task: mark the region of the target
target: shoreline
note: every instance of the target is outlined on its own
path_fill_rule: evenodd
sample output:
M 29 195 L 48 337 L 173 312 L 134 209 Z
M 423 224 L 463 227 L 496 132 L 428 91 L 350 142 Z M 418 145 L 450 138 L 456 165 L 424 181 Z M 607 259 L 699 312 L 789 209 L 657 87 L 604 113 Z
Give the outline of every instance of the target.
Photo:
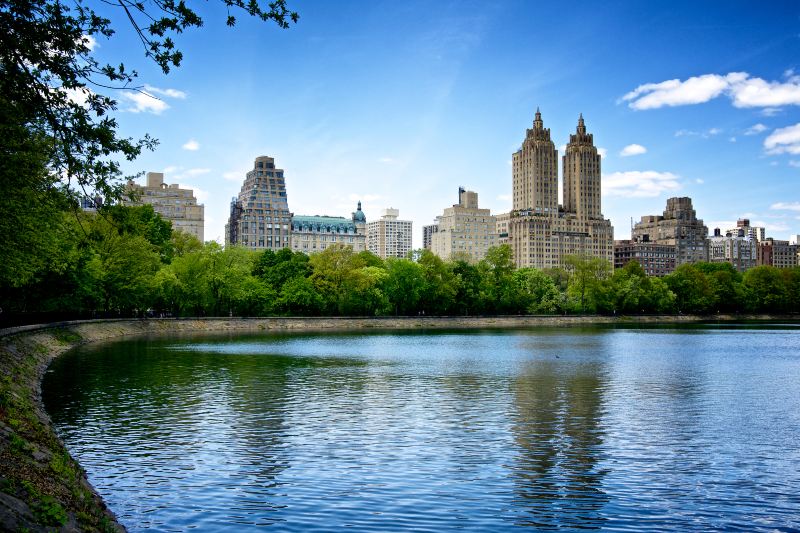
M 0 369 L 3 377 L 0 383 L 0 530 L 52 531 L 125 531 L 88 481 L 84 470 L 70 455 L 52 428 L 41 401 L 41 381 L 52 360 L 79 345 L 128 337 L 152 335 L 166 336 L 184 333 L 271 332 L 398 331 L 492 329 L 514 329 L 603 325 L 667 325 L 671 324 L 800 322 L 800 316 L 788 315 L 659 315 L 614 317 L 606 316 L 558 316 L 435 317 L 302 317 L 122 319 L 77 321 L 16 327 L 0 330 Z

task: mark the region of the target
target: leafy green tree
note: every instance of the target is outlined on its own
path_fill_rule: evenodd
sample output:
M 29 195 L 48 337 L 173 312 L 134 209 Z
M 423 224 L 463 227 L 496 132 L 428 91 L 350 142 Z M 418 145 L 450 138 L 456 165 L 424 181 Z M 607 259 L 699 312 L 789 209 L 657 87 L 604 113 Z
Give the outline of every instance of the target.
M 444 315 L 450 313 L 455 306 L 457 290 L 457 279 L 452 270 L 444 261 L 429 250 L 421 250 L 417 263 L 421 266 L 424 284 L 420 297 L 420 310 L 428 315 Z
M 703 271 L 692 264 L 684 264 L 677 267 L 675 271 L 664 277 L 664 281 L 676 297 L 675 303 L 677 311 L 683 313 L 696 313 L 701 314 L 716 311 L 717 303 L 714 293 L 714 289 Z
M 482 280 L 480 298 L 484 300 L 487 307 L 498 313 L 516 312 L 517 304 L 517 296 L 514 289 L 512 274 L 515 268 L 511 247 L 505 244 L 500 246 L 490 248 L 485 257 L 478 265 Z
M 123 192 L 118 159 L 133 160 L 144 149 L 153 147 L 156 143 L 148 135 L 138 141 L 117 137 L 117 121 L 111 116 L 117 105 L 114 99 L 96 92 L 98 88 L 143 90 L 136 85 L 137 74 L 120 62 L 116 65 L 100 63 L 92 53 L 92 41 L 99 38 L 111 39 L 115 33 L 113 22 L 82 2 L 66 3 L 57 0 L 0 0 L 0 107 L 3 118 L 12 117 L 15 123 L 23 126 L 30 139 L 49 139 L 44 150 L 46 167 L 54 183 L 63 178 L 78 190 L 96 190 L 105 197 L 119 198 Z M 202 26 L 202 18 L 183 1 L 167 0 L 151 3 L 121 0 L 106 10 L 122 17 L 142 41 L 144 55 L 153 60 L 164 73 L 180 65 L 184 54 L 177 49 L 174 37 L 188 29 Z M 256 0 L 222 0 L 228 8 L 239 8 L 250 15 L 274 22 L 284 28 L 297 20 L 297 14 L 288 10 L 284 0 L 273 0 L 265 11 Z M 6 154 L 14 145 L 0 137 L 0 152 Z M 226 24 L 235 25 L 235 18 L 230 12 Z
M 481 298 L 481 288 L 483 284 L 482 279 L 481 272 L 478 267 L 465 260 L 457 260 L 449 264 L 454 277 L 455 297 L 454 308 L 454 312 L 462 315 L 479 314 L 484 312 L 485 303 Z
M 757 266 L 746 271 L 743 276 L 743 283 L 749 290 L 748 308 L 753 311 L 772 313 L 787 311 L 790 307 L 789 295 L 784 282 L 784 277 L 778 268 L 770 266 Z
M 602 303 L 605 287 L 604 282 L 610 273 L 611 269 L 609 262 L 601 258 L 571 255 L 564 257 L 564 262 L 570 275 L 568 291 L 576 303 L 577 310 L 582 313 L 594 311 Z
M 532 314 L 552 314 L 561 311 L 562 297 L 552 278 L 540 270 L 533 268 L 520 268 L 513 273 L 514 286 L 519 297 L 521 311 Z
M 278 302 L 278 308 L 284 312 L 294 315 L 314 316 L 322 313 L 325 307 L 325 303 L 323 298 L 310 278 L 302 277 L 295 277 L 286 282 L 282 287 Z
M 387 275 L 384 284 L 384 290 L 393 309 L 395 315 L 412 315 L 417 313 L 421 296 L 425 286 L 425 282 L 423 270 L 419 264 L 407 259 L 390 258 L 385 261 Z

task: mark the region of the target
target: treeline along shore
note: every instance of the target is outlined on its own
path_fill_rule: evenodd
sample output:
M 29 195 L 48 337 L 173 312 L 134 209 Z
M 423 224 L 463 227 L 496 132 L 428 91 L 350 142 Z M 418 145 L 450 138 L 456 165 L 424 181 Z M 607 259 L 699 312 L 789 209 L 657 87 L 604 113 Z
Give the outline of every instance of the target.
M 545 326 L 574 326 L 598 324 L 637 324 L 723 322 L 747 320 L 782 321 L 792 317 L 760 315 L 717 315 L 710 317 L 688 315 L 670 316 L 596 316 L 366 317 L 357 318 L 335 317 L 210 318 L 93 320 L 16 327 L 0 330 L 0 369 L 2 373 L 0 384 L 0 531 L 47 531 L 53 528 L 87 531 L 116 531 L 122 528 L 89 483 L 81 467 L 70 455 L 52 429 L 41 402 L 41 380 L 52 359 L 81 344 L 145 335 L 207 334 L 258 332 L 288 332 L 447 329 L 506 329 Z
M 615 271 L 608 262 L 594 257 L 567 256 L 564 268 L 542 270 L 515 267 L 509 247 L 492 248 L 484 259 L 475 263 L 462 256 L 445 261 L 426 250 L 415 251 L 406 258 L 382 259 L 368 252 L 356 253 L 344 245 L 333 245 L 311 256 L 288 249 L 258 252 L 235 246 L 222 247 L 215 242 L 201 243 L 188 234 L 175 230 L 149 207 L 108 206 L 99 213 L 63 212 L 43 234 L 41 246 L 3 250 L 7 260 L 0 265 L 0 327 L 64 319 L 143 317 L 226 316 L 442 316 L 543 314 L 548 315 L 598 314 L 603 315 L 642 314 L 791 313 L 800 311 L 800 268 L 782 269 L 762 265 L 739 274 L 729 263 L 700 263 L 682 266 L 663 278 L 649 277 L 635 261 Z

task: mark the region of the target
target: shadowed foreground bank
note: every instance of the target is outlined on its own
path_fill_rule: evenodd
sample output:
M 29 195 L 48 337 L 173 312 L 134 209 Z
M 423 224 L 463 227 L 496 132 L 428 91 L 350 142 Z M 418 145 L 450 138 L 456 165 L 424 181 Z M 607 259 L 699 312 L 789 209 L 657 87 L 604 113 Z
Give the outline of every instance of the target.
M 12 531 L 28 530 L 39 531 L 57 529 L 66 530 L 106 531 L 122 529 L 88 482 L 82 469 L 70 456 L 51 428 L 40 401 L 41 379 L 51 360 L 77 345 L 137 335 L 216 332 L 379 330 L 422 329 L 501 329 L 601 324 L 638 324 L 716 322 L 731 322 L 745 320 L 786 320 L 778 316 L 722 316 L 711 319 L 697 316 L 616 318 L 608 317 L 552 317 L 521 316 L 513 317 L 317 318 L 211 319 L 88 321 L 19 328 L 0 332 L 0 366 L 3 378 L 0 388 L 0 529 Z

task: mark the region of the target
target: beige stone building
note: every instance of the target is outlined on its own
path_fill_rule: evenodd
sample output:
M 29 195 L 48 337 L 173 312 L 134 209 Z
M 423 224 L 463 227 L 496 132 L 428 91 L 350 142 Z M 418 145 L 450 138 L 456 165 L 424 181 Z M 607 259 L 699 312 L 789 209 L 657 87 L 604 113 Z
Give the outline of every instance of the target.
M 131 181 L 127 184 L 130 197 L 123 202 L 127 205 L 151 205 L 156 213 L 172 222 L 173 229 L 178 229 L 196 236 L 202 242 L 204 238 L 204 204 L 198 204 L 192 189 L 181 189 L 178 184 L 164 184 L 164 173 L 148 172 L 146 176 L 147 183 L 144 187 Z
M 508 232 L 509 222 L 511 217 L 511 213 L 509 212 L 507 213 L 503 213 L 496 215 L 496 232 L 498 236 L 497 241 L 498 246 L 504 244 L 508 244 Z
M 426 225 L 422 227 L 423 236 L 422 240 L 424 249 L 431 250 L 432 248 L 432 237 L 434 233 L 438 232 L 439 228 L 440 217 L 436 217 L 434 224 Z
M 398 219 L 400 210 L 389 208 L 383 211 L 380 219 L 367 223 L 367 250 L 384 259 L 390 257 L 404 257 L 412 250 L 412 222 Z
M 693 263 L 709 260 L 708 243 L 708 229 L 704 224 L 702 219 L 697 219 L 690 197 L 674 197 L 667 200 L 666 208 L 662 216 L 654 215 L 642 216 L 640 222 L 635 224 L 632 234 L 634 240 L 643 242 L 648 241 L 660 244 L 667 244 L 676 246 L 676 266 L 687 263 Z
M 723 235 L 718 228 L 714 230 L 714 236 L 708 238 L 708 262 L 729 262 L 738 272 L 743 272 L 748 269 L 756 266 L 758 254 L 758 244 L 756 240 L 751 238 L 749 234 L 742 228 L 734 232 L 727 232 Z
M 265 156 L 255 158 L 254 167 L 247 174 L 238 196 L 231 201 L 229 220 L 225 227 L 225 243 L 243 246 L 255 250 L 271 249 L 276 251 L 290 246 L 290 220 L 292 215 L 289 210 L 283 169 L 276 168 L 274 158 Z
M 431 251 L 436 255 L 445 260 L 449 260 L 455 257 L 469 257 L 470 262 L 477 262 L 484 258 L 488 249 L 497 245 L 496 218 L 492 216 L 489 209 L 481 209 L 478 205 L 478 193 L 471 191 L 466 191 L 459 187 L 459 203 L 445 209 L 439 220 L 438 229 L 431 237 Z
M 558 154 L 548 128 L 544 128 L 541 114 L 537 108 L 532 130 L 528 129 L 521 148 L 512 157 L 513 206 L 508 221 L 508 242 L 512 249 L 517 266 L 542 268 L 561 267 L 565 256 L 574 255 L 599 257 L 613 263 L 613 229 L 609 220 L 603 218 L 601 207 L 601 158 L 593 142 L 593 135 L 587 133 L 583 117 L 579 117 L 576 133 L 571 135 L 563 160 L 563 207 L 558 205 Z
M 358 202 L 357 210 L 353 213 L 350 220 L 343 217 L 315 216 L 293 216 L 291 226 L 291 247 L 293 251 L 309 254 L 320 252 L 333 245 L 342 244 L 351 247 L 354 252 L 366 251 L 366 219 L 361 208 L 361 202 Z

